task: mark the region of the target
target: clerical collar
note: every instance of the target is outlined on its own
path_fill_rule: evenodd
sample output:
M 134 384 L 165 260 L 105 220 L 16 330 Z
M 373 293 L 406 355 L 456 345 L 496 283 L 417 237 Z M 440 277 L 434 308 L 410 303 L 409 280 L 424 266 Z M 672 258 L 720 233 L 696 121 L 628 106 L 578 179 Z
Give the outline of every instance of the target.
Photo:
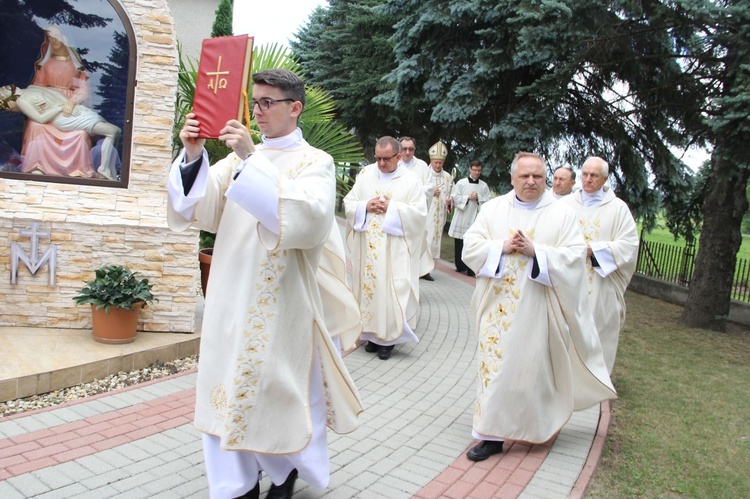
M 605 195 L 604 186 L 597 191 L 590 194 L 581 189 L 582 201 L 583 205 L 587 207 L 596 207 L 600 206 L 604 198 Z
M 441 169 L 441 172 L 438 172 L 431 168 L 432 169 L 430 169 L 434 177 L 435 176 L 442 176 L 443 171 Z
M 531 211 L 535 209 L 541 200 L 542 200 L 543 196 L 541 196 L 536 200 L 528 202 L 525 202 L 521 200 L 514 194 L 514 207 L 520 209 Z
M 476 184 L 480 183 L 479 182 L 479 178 L 475 179 L 470 176 L 468 178 L 469 183 Z
M 399 160 L 399 164 L 402 165 L 407 168 L 411 168 L 415 163 L 415 157 L 412 157 L 411 161 L 407 163 L 402 160 Z
M 265 148 L 269 148 L 285 150 L 293 149 L 302 146 L 307 145 L 307 143 L 304 139 L 300 128 L 296 128 L 294 131 L 287 135 L 273 138 L 267 138 L 266 136 L 262 136 L 263 146 Z
M 390 180 L 394 177 L 395 177 L 396 173 L 400 171 L 401 165 L 398 165 L 396 169 L 394 171 L 387 173 L 382 172 L 378 169 L 379 178 L 383 180 Z

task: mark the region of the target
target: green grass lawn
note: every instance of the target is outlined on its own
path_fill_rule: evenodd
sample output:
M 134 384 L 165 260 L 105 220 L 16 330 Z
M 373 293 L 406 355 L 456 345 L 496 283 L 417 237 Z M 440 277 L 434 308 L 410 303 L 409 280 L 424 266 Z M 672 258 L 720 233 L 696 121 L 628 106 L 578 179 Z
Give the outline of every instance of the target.
M 617 359 L 612 379 L 620 398 L 612 403 L 612 418 L 603 456 L 587 493 L 587 497 L 664 497 L 729 498 L 750 497 L 750 332 L 736 327 L 726 334 L 684 327 L 677 322 L 682 307 L 629 291 L 627 295 L 628 317 L 620 341 Z

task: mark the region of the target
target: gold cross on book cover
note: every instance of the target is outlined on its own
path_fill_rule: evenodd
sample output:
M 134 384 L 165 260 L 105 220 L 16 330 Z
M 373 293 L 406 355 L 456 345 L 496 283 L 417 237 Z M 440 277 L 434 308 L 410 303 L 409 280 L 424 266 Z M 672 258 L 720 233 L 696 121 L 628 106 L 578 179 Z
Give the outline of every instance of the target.
M 241 123 L 245 104 L 243 91 L 247 86 L 252 64 L 253 37 L 244 35 L 211 38 L 203 40 L 198 70 L 193 106 L 193 111 L 200 123 L 200 138 L 218 138 L 220 131 L 230 119 L 238 119 Z

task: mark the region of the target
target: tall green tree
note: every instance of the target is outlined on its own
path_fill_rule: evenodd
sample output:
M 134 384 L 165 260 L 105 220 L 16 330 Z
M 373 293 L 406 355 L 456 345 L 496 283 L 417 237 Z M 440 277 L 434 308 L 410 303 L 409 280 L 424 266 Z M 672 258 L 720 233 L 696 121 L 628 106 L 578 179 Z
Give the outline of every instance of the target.
M 364 148 L 372 154 L 375 140 L 382 135 L 415 136 L 417 144 L 417 156 L 425 158 L 430 145 L 440 139 L 447 140 L 441 124 L 430 120 L 431 109 L 422 98 L 414 98 L 397 106 L 379 100 L 379 96 L 388 94 L 395 86 L 385 78 L 397 65 L 398 61 L 394 48 L 395 25 L 400 18 L 380 11 L 383 0 L 330 0 L 327 7 L 320 7 L 314 11 L 307 24 L 296 35 L 297 40 L 290 44 L 310 82 L 329 91 L 337 102 L 341 121 L 356 134 Z M 449 155 L 448 169 L 455 156 Z
M 393 33 L 393 22 L 388 18 L 374 12 L 372 7 L 380 4 L 382 0 L 330 0 L 328 7 L 319 7 L 313 11 L 306 26 L 299 31 L 290 45 L 310 83 L 329 91 L 338 104 L 339 114 L 342 123 L 353 129 L 362 144 L 371 146 L 379 136 L 397 134 L 401 124 L 398 116 L 385 107 L 374 104 L 371 98 L 386 91 L 389 87 L 382 78 L 396 66 L 392 45 L 389 40 Z
M 496 183 L 507 177 L 509 160 L 518 149 L 536 150 L 557 161 L 580 164 L 587 155 L 600 155 L 611 161 L 616 189 L 637 215 L 651 223 L 661 198 L 673 232 L 691 232 L 695 217 L 685 216 L 695 195 L 694 178 L 673 150 L 696 145 L 713 147 L 710 180 L 704 192 L 704 221 L 696 272 L 683 320 L 689 324 L 721 329 L 728 307 L 736 252 L 740 243 L 739 225 L 746 208 L 745 187 L 750 159 L 748 149 L 748 87 L 748 0 L 658 2 L 567 0 L 550 1 L 430 0 L 422 2 L 387 0 L 380 12 L 399 20 L 393 39 L 399 64 L 388 77 L 395 89 L 377 99 L 397 107 L 420 100 L 431 110 L 430 121 L 442 124 L 457 148 L 474 149 L 493 169 L 491 175 Z
M 703 222 L 694 276 L 690 286 L 688 297 L 681 319 L 686 325 L 724 330 L 729 310 L 737 253 L 742 242 L 741 229 L 742 218 L 749 207 L 746 192 L 750 167 L 750 113 L 750 0 L 694 2 L 689 13 L 693 21 L 694 35 L 686 38 L 686 64 L 693 77 L 700 82 L 699 90 L 704 97 L 700 126 L 700 130 L 713 149 L 703 205 Z
M 230 0 L 221 0 L 217 9 L 215 12 L 215 18 L 212 26 L 211 37 L 229 36 L 233 35 L 233 7 Z

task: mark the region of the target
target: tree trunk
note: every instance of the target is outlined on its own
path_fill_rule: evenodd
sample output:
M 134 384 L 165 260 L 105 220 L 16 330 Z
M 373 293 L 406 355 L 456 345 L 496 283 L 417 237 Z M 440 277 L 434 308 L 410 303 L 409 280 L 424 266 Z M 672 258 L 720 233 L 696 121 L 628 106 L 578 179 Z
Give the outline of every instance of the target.
M 746 189 L 748 178 L 748 169 L 738 168 L 725 159 L 718 143 L 712 157 L 711 172 L 703 204 L 703 222 L 693 278 L 690 284 L 688 298 L 680 320 L 685 325 L 720 331 L 724 331 L 729 311 L 737 253 L 742 242 L 741 231 L 741 221 L 748 208 Z

